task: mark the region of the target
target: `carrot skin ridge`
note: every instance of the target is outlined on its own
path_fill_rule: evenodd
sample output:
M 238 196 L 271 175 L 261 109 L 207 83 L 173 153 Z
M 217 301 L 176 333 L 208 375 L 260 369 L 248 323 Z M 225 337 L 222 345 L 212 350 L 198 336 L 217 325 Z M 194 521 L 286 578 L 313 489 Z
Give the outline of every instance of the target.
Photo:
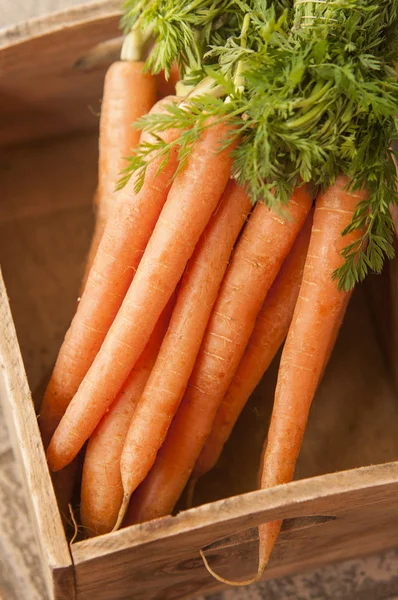
M 117 181 L 120 173 L 127 163 L 125 159 L 138 144 L 140 139 L 140 131 L 132 126 L 139 118 L 148 113 L 156 101 L 156 78 L 144 70 L 144 62 L 115 61 L 109 68 L 105 77 L 100 122 L 98 184 L 95 200 L 96 219 L 94 232 L 88 256 L 83 283 L 83 289 L 99 245 L 105 226 L 117 197 L 115 190 Z
M 215 466 L 238 418 L 246 403 L 271 363 L 287 335 L 298 295 L 312 227 L 313 212 L 311 211 L 269 292 L 266 297 L 261 310 L 257 317 L 255 326 L 247 347 L 229 388 L 221 403 L 212 426 L 212 430 L 196 463 L 192 474 L 196 479 L 201 477 Z
M 129 497 L 146 476 L 153 464 L 159 449 L 163 442 L 172 419 L 184 393 L 195 363 L 210 315 L 235 242 L 251 209 L 251 204 L 248 196 L 234 181 L 230 180 L 217 208 L 203 233 L 187 266 L 170 324 L 155 364 L 132 420 L 121 459 L 121 470 L 125 494 Z M 145 427 L 150 421 L 153 428 L 156 414 L 156 436 L 151 430 L 151 441 L 144 445 L 140 443 Z
M 331 275 L 344 262 L 340 252 L 349 244 L 360 238 L 361 232 L 357 230 L 343 237 L 341 233 L 350 222 L 358 202 L 365 197 L 365 192 L 349 193 L 345 188 L 348 178 L 340 176 L 334 185 L 318 196 L 315 208 L 314 221 L 308 253 L 299 294 L 292 321 L 281 358 L 273 410 L 264 457 L 261 481 L 261 487 L 265 488 L 290 482 L 293 476 L 312 401 L 328 359 L 347 305 L 350 294 L 339 290 Z M 256 581 L 262 576 L 278 536 L 282 522 L 277 521 L 259 525 L 259 564 Z
M 144 484 L 146 491 L 139 490 L 139 501 L 133 497 L 128 517 L 128 523 L 155 518 L 171 512 L 188 480 L 197 459 L 208 436 L 218 407 L 230 384 L 246 347 L 265 297 L 293 243 L 311 207 L 312 199 L 303 186 L 295 191 L 288 207 L 290 218 L 286 219 L 277 216 L 263 204 L 257 203 L 236 246 L 228 269 L 221 285 L 186 392 L 152 470 Z
M 195 145 L 185 167 L 173 181 L 169 194 L 132 282 L 98 353 L 75 394 L 53 436 L 47 452 L 47 458 L 51 470 L 57 471 L 69 464 L 91 434 L 104 414 L 112 403 L 145 346 L 160 315 L 182 275 L 188 261 L 224 190 L 229 177 L 232 160 L 231 147 L 220 150 L 220 143 L 228 133 L 228 126 L 216 123 L 207 129 Z
M 134 179 L 130 181 L 118 196 L 118 202 L 106 225 L 101 241 L 76 312 L 58 355 L 56 363 L 40 409 L 39 424 L 46 449 L 67 408 L 95 358 L 120 307 L 132 280 L 162 208 L 166 200 L 171 179 L 177 167 L 176 153 L 172 153 L 169 162 L 159 174 L 158 171 L 161 161 L 155 161 L 149 165 L 144 186 L 138 194 L 134 194 Z M 165 110 L 163 106 L 174 99 L 165 99 L 154 106 L 153 111 Z M 175 139 L 178 135 L 178 131 L 170 131 L 166 133 L 167 139 Z

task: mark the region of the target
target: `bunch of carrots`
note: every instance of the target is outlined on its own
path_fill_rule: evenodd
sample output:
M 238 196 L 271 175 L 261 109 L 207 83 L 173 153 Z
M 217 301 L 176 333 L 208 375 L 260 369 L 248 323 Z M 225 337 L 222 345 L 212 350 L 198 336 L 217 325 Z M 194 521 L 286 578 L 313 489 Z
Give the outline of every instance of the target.
M 176 106 L 190 111 L 190 97 L 168 96 L 156 99 L 156 76 L 149 73 L 143 62 L 121 60 L 111 65 L 105 79 L 100 128 L 96 228 L 78 306 L 58 356 L 38 417 L 60 505 L 68 504 L 76 477 L 78 457 L 85 448 L 81 485 L 80 520 L 88 536 L 107 533 L 120 527 L 171 514 L 187 483 L 192 493 L 197 480 L 214 467 L 246 402 L 284 342 L 278 375 L 273 410 L 261 467 L 262 489 L 292 481 L 311 404 L 336 340 L 352 290 L 340 288 L 332 275 L 345 263 L 344 249 L 363 241 L 364 231 L 360 228 L 349 229 L 359 204 L 370 196 L 366 187 L 351 187 L 348 175 L 340 174 L 331 185 L 322 189 L 302 180 L 295 187 L 281 212 L 262 202 L 253 203 L 249 188 L 241 184 L 233 171 L 234 157 L 242 140 L 234 122 L 209 116 L 187 155 L 181 160 L 181 129 L 170 127 L 156 133 L 156 142 L 169 147 L 167 155 L 148 153 L 144 181 L 139 185 L 140 172 L 134 173 L 121 190 L 115 191 L 126 156 L 134 147 L 149 148 L 155 134 L 131 127 L 142 115 L 171 115 Z M 262 576 L 282 525 L 279 521 L 260 526 L 259 566 L 253 582 Z

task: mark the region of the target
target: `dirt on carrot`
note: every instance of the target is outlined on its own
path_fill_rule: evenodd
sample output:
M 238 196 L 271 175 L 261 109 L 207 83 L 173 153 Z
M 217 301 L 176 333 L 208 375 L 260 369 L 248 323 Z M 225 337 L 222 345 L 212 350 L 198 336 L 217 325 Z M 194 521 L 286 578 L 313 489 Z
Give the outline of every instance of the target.
M 88 256 L 85 273 L 83 280 L 83 289 L 94 259 L 101 238 L 111 211 L 117 199 L 116 184 L 122 170 L 126 164 L 126 158 L 138 144 L 140 139 L 140 131 L 132 126 L 141 116 L 148 113 L 156 101 L 156 78 L 145 71 L 143 62 L 118 61 L 110 66 L 105 76 L 103 96 L 101 106 L 99 146 L 98 184 L 95 196 L 95 208 L 96 216 L 94 232 Z

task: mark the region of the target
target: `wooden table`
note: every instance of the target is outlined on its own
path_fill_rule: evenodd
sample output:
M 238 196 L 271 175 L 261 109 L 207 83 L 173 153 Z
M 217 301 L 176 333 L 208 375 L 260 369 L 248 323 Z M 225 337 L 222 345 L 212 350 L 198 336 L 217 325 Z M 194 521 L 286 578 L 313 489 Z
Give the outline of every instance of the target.
M 223 594 L 214 594 L 208 600 L 304 600 L 398 600 L 398 550 L 383 555 L 327 567 L 321 570 L 256 585 L 244 589 L 240 588 L 228 590 Z M 44 586 L 31 525 L 24 502 L 24 496 L 0 409 L 0 600 L 46 600 L 47 596 Z M 80 0 L 26 0 L 16 3 L 5 0 L 0 0 L 0 27 L 48 12 L 78 4 Z

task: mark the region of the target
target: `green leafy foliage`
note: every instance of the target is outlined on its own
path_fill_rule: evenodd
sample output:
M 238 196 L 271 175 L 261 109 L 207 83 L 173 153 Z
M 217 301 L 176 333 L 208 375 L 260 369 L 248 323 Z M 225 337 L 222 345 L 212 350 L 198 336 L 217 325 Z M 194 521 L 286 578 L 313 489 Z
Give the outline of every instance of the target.
M 398 204 L 395 163 L 390 147 L 397 134 L 398 83 L 394 65 L 398 57 L 398 0 L 299 0 L 295 2 L 260 0 L 200 0 L 184 2 L 154 0 L 134 14 L 132 23 L 153 24 L 157 38 L 148 66 L 155 72 L 164 67 L 167 72 L 175 58 L 194 74 L 196 83 L 202 77 L 210 77 L 224 87 L 226 101 L 207 94 L 175 106 L 166 115 L 145 117 L 139 125 L 154 135 L 153 143 L 138 149 L 125 174 L 125 178 L 134 171 L 138 171 L 137 185 L 141 185 L 148 157 L 158 155 L 166 158 L 171 149 L 160 140 L 159 133 L 172 126 L 181 129 L 179 152 L 182 166 L 188 159 L 192 146 L 211 118 L 229 120 L 232 135 L 241 139 L 234 153 L 234 176 L 250 192 L 253 202 L 261 201 L 279 211 L 288 200 L 295 186 L 309 181 L 321 189 L 333 183 L 340 173 L 348 175 L 352 191 L 365 187 L 368 192 L 367 199 L 359 203 L 351 225 L 343 234 L 358 229 L 363 233 L 360 241 L 344 250 L 345 263 L 335 274 L 340 287 L 347 290 L 364 278 L 370 269 L 380 272 L 385 257 L 391 257 L 393 233 L 389 209 L 390 204 Z
M 148 67 L 153 73 L 157 73 L 164 68 L 167 76 L 173 63 L 176 60 L 183 74 L 187 66 L 192 70 L 198 71 L 202 70 L 202 59 L 206 48 L 213 43 L 222 45 L 233 31 L 236 26 L 236 15 L 241 13 L 241 0 L 144 0 L 140 2 L 136 0 L 127 0 L 124 5 L 124 13 L 122 24 L 126 32 L 133 28 L 150 29 L 153 33 L 155 44 L 148 60 Z

